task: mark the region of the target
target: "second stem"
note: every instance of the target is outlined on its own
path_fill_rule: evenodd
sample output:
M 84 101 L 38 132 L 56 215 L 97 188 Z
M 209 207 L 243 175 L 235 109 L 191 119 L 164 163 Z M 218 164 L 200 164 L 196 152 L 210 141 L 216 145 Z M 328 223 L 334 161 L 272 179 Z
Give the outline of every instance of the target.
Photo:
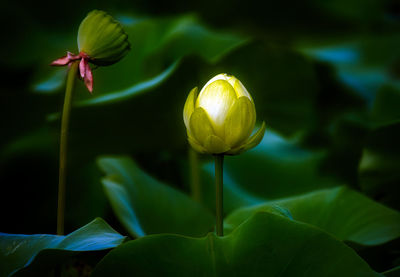
M 216 200 L 216 230 L 217 236 L 223 236 L 223 165 L 224 155 L 215 155 L 215 168 Z
M 67 78 L 65 96 L 61 124 L 60 146 L 59 175 L 58 198 L 57 223 L 57 235 L 64 235 L 64 217 L 65 213 L 66 183 L 67 157 L 67 152 L 68 132 L 70 113 L 72 102 L 72 96 L 74 88 L 79 62 L 73 62 L 70 67 Z

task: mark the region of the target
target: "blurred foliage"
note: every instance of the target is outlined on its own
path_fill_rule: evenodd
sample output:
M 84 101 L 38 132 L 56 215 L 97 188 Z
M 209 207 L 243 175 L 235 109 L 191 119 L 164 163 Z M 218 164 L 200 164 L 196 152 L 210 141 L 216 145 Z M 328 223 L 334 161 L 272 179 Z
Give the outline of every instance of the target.
M 201 87 L 211 77 L 222 72 L 233 74 L 243 82 L 254 98 L 259 122 L 264 119 L 268 126 L 265 138 L 257 148 L 239 156 L 225 158 L 225 214 L 234 214 L 236 209 L 253 209 L 252 205 L 265 205 L 267 211 L 258 217 L 272 217 L 295 232 L 297 228 L 314 229 L 295 220 L 314 224 L 342 239 L 364 244 L 386 243 L 371 247 L 349 244 L 377 271 L 387 271 L 400 265 L 400 245 L 396 239 L 399 229 L 392 219 L 386 221 L 386 211 L 396 216 L 400 207 L 399 141 L 400 137 L 400 4 L 394 0 L 355 0 L 266 1 L 263 8 L 257 1 L 232 1 L 228 3 L 212 1 L 195 2 L 115 1 L 91 0 L 82 2 L 73 0 L 63 4 L 53 1 L 6 2 L 0 22 L 6 27 L 6 39 L 2 43 L 0 95 L 1 108 L 0 167 L 2 233 L 51 233 L 55 231 L 56 212 L 59 118 L 62 105 L 65 69 L 49 68 L 48 63 L 69 51 L 76 52 L 76 33 L 81 19 L 93 8 L 106 10 L 121 21 L 129 34 L 132 49 L 126 58 L 111 67 L 94 69 L 94 95 L 89 95 L 80 81 L 77 86 L 70 132 L 66 227 L 69 233 L 96 217 L 102 217 L 121 233 L 136 236 L 140 229 L 145 233 L 171 232 L 196 236 L 204 235 L 212 226 L 214 206 L 213 168 L 209 157 L 201 157 L 201 203 L 194 203 L 184 193 L 190 194 L 190 182 L 186 136 L 182 115 L 183 104 L 189 91 L 196 86 Z M 338 186 L 346 186 L 343 199 L 350 199 L 340 212 L 327 205 L 339 214 L 331 224 L 360 223 L 356 216 L 367 218 L 378 217 L 377 225 L 355 229 L 364 231 L 368 240 L 355 239 L 359 234 L 347 237 L 326 225 L 316 222 L 315 206 L 308 209 L 304 203 L 295 207 L 287 201 L 320 193 Z M 102 165 L 106 178 L 95 160 L 102 155 L 126 155 L 136 160 L 125 169 L 119 159 L 112 160 L 121 170 L 110 171 Z M 115 255 L 131 247 L 139 251 L 145 247 L 154 247 L 155 242 L 145 237 L 115 250 Z M 350 249 L 319 230 L 322 237 L 337 247 L 339 257 L 345 251 L 362 264 Z M 175 205 L 159 210 L 152 195 L 153 189 L 165 203 L 178 199 Z M 187 224 L 192 213 L 205 224 Z M 196 240 L 173 237 L 177 244 Z M 163 241 L 171 237 L 161 235 L 154 240 Z M 183 212 L 176 218 L 170 218 L 180 208 Z M 280 234 L 278 226 L 274 233 L 278 240 Z M 285 202 L 277 210 L 273 204 Z M 195 251 L 204 251 L 201 247 L 193 246 Z M 267 222 L 265 226 L 271 229 L 273 224 Z M 101 266 L 107 267 L 107 258 Z
M 99 166 L 108 174 L 102 181 L 107 195 L 116 214 L 133 237 L 141 237 L 147 234 L 160 233 L 173 233 L 191 236 L 203 236 L 213 229 L 214 221 L 214 216 L 200 205 L 192 200 L 184 194 L 159 182 L 139 169 L 129 158 L 108 158 L 104 157 L 99 160 Z
M 400 123 L 394 123 L 380 127 L 372 131 L 366 139 L 366 145 L 363 152 L 359 167 L 359 175 L 361 188 L 369 195 L 371 195 L 384 202 L 398 209 L 400 209 L 399 201 L 397 196 L 399 191 L 398 181 L 400 180 L 400 173 L 399 168 L 400 160 L 400 147 L 398 144 L 400 137 Z

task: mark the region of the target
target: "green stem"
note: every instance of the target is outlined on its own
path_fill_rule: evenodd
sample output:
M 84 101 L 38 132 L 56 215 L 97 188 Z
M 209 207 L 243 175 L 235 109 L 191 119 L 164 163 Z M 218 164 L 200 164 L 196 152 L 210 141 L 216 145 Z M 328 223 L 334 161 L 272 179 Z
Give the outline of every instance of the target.
M 215 169 L 216 191 L 216 232 L 218 236 L 223 236 L 223 165 L 224 155 L 215 155 Z
M 67 155 L 68 130 L 69 124 L 70 114 L 72 102 L 72 96 L 76 78 L 79 62 L 73 62 L 70 67 L 67 78 L 64 103 L 62 115 L 61 127 L 60 142 L 59 172 L 58 200 L 57 221 L 57 235 L 64 235 L 64 225 L 66 184 Z
M 202 198 L 201 195 L 200 178 L 199 173 L 199 162 L 198 155 L 191 147 L 189 150 L 190 176 L 191 193 L 192 197 L 196 202 L 201 203 Z

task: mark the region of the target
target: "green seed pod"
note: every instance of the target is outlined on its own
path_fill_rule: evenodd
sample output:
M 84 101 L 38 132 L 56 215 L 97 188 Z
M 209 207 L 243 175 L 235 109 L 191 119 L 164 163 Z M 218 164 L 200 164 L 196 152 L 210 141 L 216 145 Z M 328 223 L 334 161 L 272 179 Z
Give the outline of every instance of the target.
M 254 128 L 256 117 L 256 112 L 253 100 L 251 96 L 243 85 L 237 78 L 223 74 L 219 74 L 210 80 L 203 88 L 200 92 L 195 88 L 191 91 L 186 101 L 183 113 L 184 120 L 187 130 L 188 136 L 188 140 L 193 149 L 201 153 L 216 154 L 235 155 L 252 148 L 259 144 L 264 135 L 265 129 L 265 122 L 253 136 L 250 136 Z
M 78 45 L 79 51 L 87 54 L 90 58 L 90 62 L 97 65 L 109 65 L 118 61 L 126 55 L 130 48 L 130 44 L 128 40 L 128 36 L 123 29 L 120 23 L 118 22 L 105 12 L 97 10 L 92 10 L 81 23 L 78 32 Z

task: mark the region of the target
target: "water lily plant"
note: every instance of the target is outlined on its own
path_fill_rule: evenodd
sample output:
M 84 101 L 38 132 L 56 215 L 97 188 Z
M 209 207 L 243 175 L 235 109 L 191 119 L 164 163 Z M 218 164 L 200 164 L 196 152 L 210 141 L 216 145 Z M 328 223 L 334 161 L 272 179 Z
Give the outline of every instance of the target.
M 66 182 L 67 147 L 68 129 L 72 98 L 76 77 L 79 76 L 83 79 L 86 86 L 91 94 L 93 90 L 93 76 L 90 64 L 102 66 L 109 65 L 117 62 L 127 54 L 130 48 L 130 44 L 127 36 L 120 23 L 114 19 L 104 11 L 95 10 L 90 12 L 82 22 L 79 27 L 77 40 L 78 44 L 79 54 L 74 54 L 68 51 L 66 56 L 60 58 L 52 62 L 51 65 L 56 66 L 69 66 L 65 95 L 61 126 L 60 149 L 59 181 L 58 204 L 57 229 L 57 234 L 62 235 L 64 231 L 65 190 Z
M 254 103 L 252 97 L 242 83 L 236 77 L 225 74 L 219 74 L 207 82 L 198 94 L 197 86 L 190 93 L 185 104 L 183 114 L 184 121 L 187 131 L 188 139 L 189 143 L 193 149 L 200 153 L 211 154 L 215 156 L 216 194 L 217 204 L 216 209 L 217 223 L 216 230 L 218 235 L 223 236 L 223 161 L 224 155 L 237 155 L 258 145 L 264 136 L 265 128 L 265 123 L 263 122 L 259 130 L 252 135 L 256 120 L 256 112 Z

